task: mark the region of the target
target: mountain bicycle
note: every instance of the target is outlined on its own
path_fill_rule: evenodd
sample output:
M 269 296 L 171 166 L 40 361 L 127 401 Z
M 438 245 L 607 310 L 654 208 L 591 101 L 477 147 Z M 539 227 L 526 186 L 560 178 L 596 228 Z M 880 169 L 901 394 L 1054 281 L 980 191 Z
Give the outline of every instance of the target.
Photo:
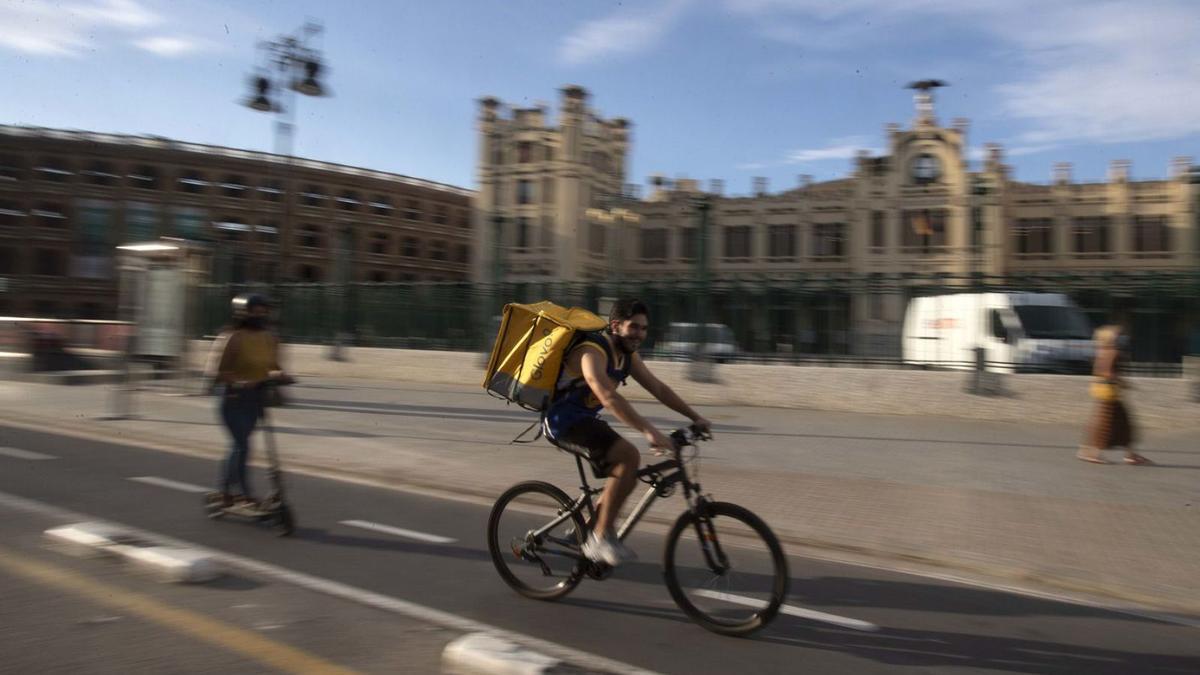
M 656 499 L 670 497 L 680 486 L 688 506 L 668 531 L 663 558 L 664 581 L 675 603 L 692 619 L 706 629 L 724 635 L 746 635 L 764 627 L 776 616 L 787 594 L 789 581 L 786 557 L 776 536 L 760 518 L 742 506 L 711 500 L 689 474 L 688 467 L 699 460 L 698 442 L 712 439 L 695 428 L 673 431 L 673 458 L 640 468 L 638 478 L 649 486 L 620 527 L 617 536 L 624 541 Z M 581 483 L 579 496 L 573 500 L 555 485 L 541 481 L 525 481 L 512 486 L 498 498 L 490 514 L 487 536 L 490 555 L 501 578 L 519 594 L 533 599 L 556 600 L 568 595 L 585 577 L 604 581 L 614 570 L 608 565 L 589 560 L 580 552 L 597 512 L 592 498 L 602 490 L 589 486 L 582 457 L 575 455 Z

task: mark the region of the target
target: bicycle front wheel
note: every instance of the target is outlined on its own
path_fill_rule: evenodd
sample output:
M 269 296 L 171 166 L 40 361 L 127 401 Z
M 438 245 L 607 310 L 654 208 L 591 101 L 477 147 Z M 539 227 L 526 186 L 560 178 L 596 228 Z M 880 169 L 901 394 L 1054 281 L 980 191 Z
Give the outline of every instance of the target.
M 520 594 L 534 599 L 555 600 L 568 594 L 581 580 L 583 572 L 581 548 L 586 532 L 582 517 L 576 512 L 568 513 L 572 505 L 566 494 L 554 485 L 539 481 L 529 481 L 515 485 L 499 497 L 492 510 L 488 526 L 488 545 L 493 562 L 502 579 Z
M 664 559 L 665 581 L 675 602 L 692 619 L 708 630 L 725 635 L 745 635 L 762 628 L 775 617 L 786 597 L 789 581 L 786 558 L 778 540 L 766 524 L 752 512 L 731 503 L 711 502 L 702 506 L 699 513 L 688 511 L 681 515 L 668 535 Z

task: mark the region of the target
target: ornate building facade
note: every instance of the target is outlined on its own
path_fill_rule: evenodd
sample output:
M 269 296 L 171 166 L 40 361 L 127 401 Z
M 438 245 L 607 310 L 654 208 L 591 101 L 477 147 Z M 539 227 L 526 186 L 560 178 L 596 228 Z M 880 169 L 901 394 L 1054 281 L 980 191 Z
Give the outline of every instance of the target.
M 860 152 L 850 176 L 818 183 L 803 175 L 796 186 L 773 194 L 759 178 L 751 196 L 726 196 L 720 180 L 703 187 L 696 181 L 654 179 L 651 193 L 639 200 L 623 182 L 624 170 L 611 164 L 599 175 L 587 160 L 598 152 L 617 162 L 628 153 L 628 122 L 607 125 L 583 108 L 598 122 L 583 151 L 547 164 L 501 163 L 521 141 L 521 117 L 500 121 L 495 99 L 484 99 L 481 120 L 480 182 L 502 186 L 492 201 L 481 200 L 476 225 L 481 240 L 496 229 L 496 214 L 506 238 L 496 256 L 485 248 L 477 258 L 476 279 L 487 280 L 497 270 L 486 266 L 500 260 L 508 282 L 536 282 L 545 277 L 581 282 L 614 277 L 680 284 L 696 279 L 698 250 L 706 250 L 705 271 L 717 287 L 767 288 L 749 301 L 739 301 L 726 292 L 720 319 L 734 324 L 742 349 L 771 352 L 782 343 L 803 351 L 895 355 L 905 306 L 910 296 L 928 291 L 932 278 L 938 287 L 961 287 L 990 280 L 1058 274 L 1103 289 L 1110 274 L 1126 277 L 1194 275 L 1200 268 L 1196 173 L 1190 157 L 1176 157 L 1165 180 L 1133 181 L 1127 161 L 1113 161 L 1105 183 L 1074 182 L 1069 164 L 1056 164 L 1050 181 L 1040 184 L 1014 180 L 1000 145 L 988 144 L 977 170 L 968 162 L 967 121 L 959 119 L 944 127 L 936 118 L 930 88 L 919 88 L 911 125 L 886 125 L 886 154 L 876 157 Z M 556 248 L 535 251 L 519 245 L 528 240 L 514 236 L 507 206 L 520 210 L 521 184 L 547 184 L 550 191 L 566 182 L 589 183 L 590 192 L 575 191 L 539 213 L 543 231 Z M 556 144 L 573 132 L 584 95 L 577 86 L 563 90 L 565 112 L 560 127 L 546 127 L 539 109 L 536 133 Z M 1176 332 L 1188 332 L 1198 319 L 1186 302 L 1168 308 Z M 803 302 L 787 297 L 800 280 L 824 279 L 823 291 Z M 551 257 L 570 252 L 556 264 Z

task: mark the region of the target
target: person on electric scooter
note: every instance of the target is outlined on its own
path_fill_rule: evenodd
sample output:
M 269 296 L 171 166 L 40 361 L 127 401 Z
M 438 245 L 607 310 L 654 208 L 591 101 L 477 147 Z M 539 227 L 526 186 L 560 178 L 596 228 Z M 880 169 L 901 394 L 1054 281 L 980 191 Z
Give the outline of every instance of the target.
M 264 384 L 283 378 L 279 354 L 279 338 L 269 329 L 270 301 L 263 295 L 252 293 L 237 296 L 232 301 L 233 324 L 231 330 L 222 336 L 224 344 L 215 374 L 215 382 L 220 391 L 219 413 L 232 439 L 229 452 L 222 464 L 218 484 L 218 490 L 223 507 L 243 504 L 253 505 L 257 503 L 252 497 L 246 469 L 250 447 L 250 437 L 263 413 L 267 390 Z

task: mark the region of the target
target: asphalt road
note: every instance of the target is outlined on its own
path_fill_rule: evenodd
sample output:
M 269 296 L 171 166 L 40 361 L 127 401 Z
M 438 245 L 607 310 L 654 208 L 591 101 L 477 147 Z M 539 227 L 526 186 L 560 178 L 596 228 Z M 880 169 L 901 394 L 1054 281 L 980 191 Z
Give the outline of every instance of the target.
M 204 518 L 199 491 L 215 481 L 216 462 L 115 444 L 1 427 L 0 492 L 183 539 L 210 548 L 415 603 L 640 667 L 665 673 L 794 672 L 882 672 L 935 669 L 947 672 L 1137 672 L 1194 673 L 1200 671 L 1200 641 L 1195 626 L 882 570 L 791 556 L 791 606 L 872 624 L 874 630 L 786 615 L 750 639 L 725 638 L 703 631 L 675 607 L 661 580 L 662 532 L 651 525 L 634 534 L 630 542 L 642 559 L 601 582 L 587 580 L 569 597 L 554 604 L 518 597 L 501 582 L 489 559 L 484 538 L 489 504 L 292 475 L 287 482 L 300 525 L 294 537 L 279 540 L 265 528 L 247 523 Z M 38 630 L 37 624 L 12 629 L 7 619 L 0 640 L 0 665 L 7 663 Z M 89 672 L 130 672 L 130 661 L 118 651 L 93 654 Z M 6 516 L 4 531 L 26 537 L 41 530 L 35 518 Z M 346 641 L 361 639 L 359 622 L 326 624 L 322 633 Z M 47 611 L 36 590 L 28 594 L 5 594 L 5 612 L 11 618 L 13 602 Z M 13 572 L 0 566 L 0 590 L 13 588 Z M 682 511 L 682 500 L 676 498 L 653 507 L 668 512 Z M 327 603 L 310 601 L 293 609 L 321 612 Z M 90 650 L 88 641 L 63 641 L 64 649 Z M 276 587 L 276 592 L 301 595 L 298 589 Z M 113 644 L 124 644 L 129 636 L 114 635 Z M 364 529 L 365 522 L 395 530 Z M 235 595 L 243 591 L 226 589 L 214 592 Z M 371 632 L 386 642 L 386 632 Z M 374 669 L 371 663 L 349 666 Z

